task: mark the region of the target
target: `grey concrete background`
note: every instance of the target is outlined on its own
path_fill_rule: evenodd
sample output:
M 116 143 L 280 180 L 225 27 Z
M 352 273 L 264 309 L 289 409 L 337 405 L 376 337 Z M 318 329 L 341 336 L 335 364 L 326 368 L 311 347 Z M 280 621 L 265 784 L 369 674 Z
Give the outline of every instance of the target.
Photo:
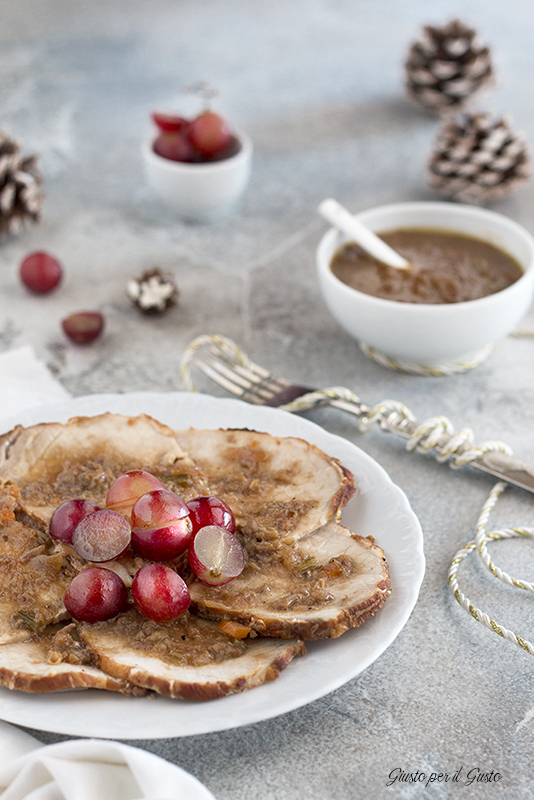
M 348 385 L 370 404 L 389 397 L 404 401 L 419 419 L 445 413 L 456 427 L 472 426 L 478 440 L 504 438 L 517 454 L 534 461 L 534 342 L 508 337 L 484 364 L 467 374 L 435 379 L 394 373 L 369 361 L 333 320 L 322 302 L 314 271 L 314 250 L 325 226 L 314 212 L 320 199 L 332 195 L 355 211 L 385 202 L 435 198 L 426 187 L 425 167 L 438 122 L 403 99 L 402 63 L 410 42 L 425 22 L 441 24 L 457 16 L 474 25 L 492 48 L 499 82 L 473 105 L 505 115 L 534 142 L 533 47 L 534 8 L 528 0 L 410 0 L 202 0 L 96 0 L 2 0 L 0 7 L 0 128 L 20 139 L 26 152 L 39 152 L 47 183 L 42 224 L 0 244 L 0 351 L 29 343 L 71 393 L 182 390 L 178 361 L 185 346 L 196 334 L 218 332 L 234 338 L 258 361 L 288 377 L 318 385 Z M 255 725 L 202 736 L 136 743 L 194 773 L 221 800 L 359 800 L 365 798 L 527 798 L 533 795 L 534 682 L 532 657 L 479 625 L 452 601 L 446 586 L 447 569 L 454 552 L 473 536 L 473 526 L 493 481 L 468 470 L 454 472 L 427 457 L 406 454 L 402 441 L 377 431 L 361 436 L 351 419 L 324 410 L 311 418 L 359 445 L 380 462 L 407 495 L 424 528 L 427 571 L 420 598 L 408 624 L 384 655 L 355 680 L 301 710 Z M 148 116 L 152 108 L 182 107 L 182 86 L 205 78 L 221 90 L 217 108 L 254 138 L 255 153 L 251 185 L 232 218 L 209 225 L 184 225 L 156 201 L 143 177 L 139 146 L 151 131 Z M 466 594 L 501 623 L 531 639 L 532 598 L 494 584 L 475 561 L 463 567 Z M 145 318 L 125 299 L 126 280 L 157 264 L 174 270 L 181 290 L 180 306 L 162 318 Z M 31 297 L 17 281 L 20 258 L 34 249 L 47 249 L 62 259 L 66 272 L 62 290 L 41 298 Z M 65 340 L 58 321 L 68 313 L 81 308 L 101 309 L 107 321 L 105 337 L 84 349 Z M 389 772 L 399 767 L 406 772 L 498 771 L 502 777 L 498 784 L 387 784 Z M 533 525 L 532 497 L 515 489 L 505 496 L 494 517 L 497 525 Z M 522 578 L 533 578 L 534 560 L 528 542 L 494 545 L 500 565 Z M 534 186 L 532 182 L 493 207 L 534 230 Z M 61 741 L 62 735 L 33 732 L 43 742 Z

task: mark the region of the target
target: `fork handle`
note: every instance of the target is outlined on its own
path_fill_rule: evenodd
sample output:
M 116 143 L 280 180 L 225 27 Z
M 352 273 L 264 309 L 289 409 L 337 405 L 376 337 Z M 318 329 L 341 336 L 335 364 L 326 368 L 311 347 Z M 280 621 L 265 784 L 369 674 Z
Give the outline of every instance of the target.
M 279 392 L 269 399 L 264 401 L 262 405 L 274 407 L 279 407 L 290 403 L 302 396 L 316 391 L 315 389 L 301 385 L 295 384 L 291 384 Z
M 471 443 L 465 444 L 459 443 L 449 454 L 457 460 L 456 467 L 465 464 L 534 493 L 534 465 L 499 449 L 487 449 L 483 445 L 478 448 Z M 418 435 L 420 428 L 419 424 L 406 408 L 403 413 L 395 414 L 381 414 L 362 402 L 358 398 L 348 399 L 324 394 L 309 404 L 308 408 L 329 405 L 357 417 L 360 424 L 365 423 L 364 430 L 373 421 L 378 422 L 383 430 L 393 433 L 407 440 L 412 440 Z M 307 393 L 316 391 L 302 386 L 292 385 L 271 399 L 269 405 L 284 405 L 292 402 Z M 434 451 L 443 457 L 454 436 L 445 432 L 429 445 L 420 447 L 423 450 Z M 476 456 L 467 458 L 462 464 L 461 455 L 474 450 L 480 451 Z M 281 400 L 283 395 L 291 399 Z M 389 404 L 403 408 L 401 404 Z M 387 409 L 387 402 L 382 405 Z
M 513 484 L 534 493 L 534 465 L 515 457 L 509 453 L 498 450 L 488 450 L 481 453 L 474 458 L 466 460 L 465 464 Z M 408 440 L 415 434 L 418 427 L 417 422 L 409 420 L 404 424 L 394 421 L 386 429 Z M 445 450 L 453 437 L 449 435 L 441 436 L 431 449 L 439 453 Z M 462 454 L 471 449 L 473 445 L 459 446 L 455 455 L 461 459 Z

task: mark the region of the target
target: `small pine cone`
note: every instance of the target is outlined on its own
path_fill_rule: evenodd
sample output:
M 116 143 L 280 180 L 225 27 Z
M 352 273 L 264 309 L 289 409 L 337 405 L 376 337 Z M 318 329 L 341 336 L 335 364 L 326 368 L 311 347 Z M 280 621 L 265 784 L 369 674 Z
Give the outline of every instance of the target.
M 161 270 L 156 267 L 146 271 L 138 277 L 128 282 L 126 292 L 131 301 L 143 312 L 147 314 L 160 314 L 176 304 L 179 292 L 173 276 L 170 272 Z
M 39 222 L 43 196 L 40 192 L 40 186 L 42 182 L 42 175 L 38 167 L 38 159 L 36 155 L 23 157 L 20 153 L 20 148 L 19 144 L 0 131 L 0 238 L 7 235 L 20 233 L 26 221 Z
M 464 109 L 469 99 L 483 87 L 493 81 L 494 77 L 490 49 L 481 43 L 475 30 L 467 26 L 459 20 L 454 20 L 442 27 L 425 26 L 420 36 L 411 46 L 405 64 L 406 91 L 408 96 L 426 109 L 438 114 L 453 113 Z
M 489 114 L 479 112 L 472 114 L 465 114 L 444 121 L 435 141 L 434 151 L 429 162 L 429 186 L 442 195 L 466 203 L 481 204 L 499 199 L 508 195 L 531 176 L 531 162 L 528 147 L 523 136 L 512 131 L 507 118 L 493 119 Z

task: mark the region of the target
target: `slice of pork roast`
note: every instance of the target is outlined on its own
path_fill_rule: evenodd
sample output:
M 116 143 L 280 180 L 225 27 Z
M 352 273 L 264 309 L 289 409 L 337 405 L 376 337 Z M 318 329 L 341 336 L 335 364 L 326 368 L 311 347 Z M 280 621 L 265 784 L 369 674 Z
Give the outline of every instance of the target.
M 90 647 L 96 662 L 104 672 L 115 677 L 170 697 L 194 700 L 208 700 L 249 689 L 276 678 L 294 657 L 306 653 L 302 641 L 271 639 L 259 637 L 238 639 L 220 630 L 215 623 L 197 619 L 187 612 L 177 620 L 167 623 L 158 623 L 147 619 L 134 609 L 106 622 L 78 625 L 82 639 Z
M 172 430 L 145 414 L 134 418 L 116 414 L 107 413 L 93 417 L 74 417 L 65 424 L 46 423 L 25 428 L 18 426 L 0 438 L 0 485 L 15 484 L 20 488 L 19 504 L 22 511 L 45 530 L 53 511 L 63 501 L 77 497 L 85 497 L 100 505 L 104 504 L 107 492 L 114 479 L 124 472 L 134 469 L 144 469 L 156 475 L 168 488 L 176 491 L 187 499 L 207 492 L 203 475 L 178 443 Z
M 63 556 L 62 548 L 57 546 L 46 533 L 27 526 L 16 519 L 18 491 L 14 485 L 0 488 L 0 644 L 29 639 L 33 633 L 64 617 L 66 613 L 63 602 L 64 591 L 75 573 L 68 561 Z
M 334 458 L 330 457 L 313 445 L 299 438 L 273 436 L 269 434 L 246 430 L 190 430 L 177 433 L 178 442 L 191 456 L 208 478 L 210 493 L 226 501 L 235 514 L 238 528 L 242 536 L 273 540 L 295 541 L 322 525 L 330 519 L 339 518 L 342 509 L 355 491 L 352 474 Z
M 0 685 L 10 689 L 33 693 L 43 693 L 85 688 L 95 688 L 127 694 L 143 695 L 145 691 L 139 687 L 106 674 L 94 666 L 91 653 L 78 638 L 73 638 L 71 634 L 75 626 L 70 624 L 62 628 L 56 625 L 34 636 L 28 641 L 0 645 Z
M 375 544 L 373 539 L 353 534 L 338 523 L 330 522 L 291 545 L 278 542 L 265 542 L 248 539 L 243 543 L 249 560 L 242 574 L 228 584 L 213 588 L 190 576 L 189 587 L 194 612 L 206 618 L 235 620 L 264 635 L 285 638 L 297 637 L 306 640 L 337 637 L 350 628 L 359 626 L 383 605 L 391 591 L 388 567 L 383 550 Z

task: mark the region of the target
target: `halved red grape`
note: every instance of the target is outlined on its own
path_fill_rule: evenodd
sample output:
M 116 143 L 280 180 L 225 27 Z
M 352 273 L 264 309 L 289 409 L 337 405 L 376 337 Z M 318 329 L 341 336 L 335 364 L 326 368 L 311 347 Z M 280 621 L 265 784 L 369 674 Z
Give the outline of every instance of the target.
M 78 620 L 93 623 L 110 619 L 126 609 L 128 604 L 128 592 L 122 580 L 115 572 L 101 567 L 90 567 L 80 572 L 72 581 L 67 588 L 64 595 L 64 605 L 71 616 Z
M 62 326 L 66 335 L 74 341 L 80 344 L 85 344 L 91 342 L 100 335 L 104 327 L 104 319 L 102 314 L 98 312 L 84 311 L 74 313 L 62 320 Z
M 189 590 L 181 577 L 173 570 L 161 564 L 147 564 L 140 568 L 133 579 L 132 588 L 132 595 L 137 608 L 144 616 L 159 622 L 167 622 L 178 618 L 189 608 L 190 602 Z
M 180 131 L 178 132 L 161 132 L 155 139 L 153 143 L 153 149 L 156 154 L 166 159 L 185 163 L 198 161 L 201 157 L 189 139 L 185 132 Z
M 63 272 L 61 264 L 54 256 L 42 251 L 38 251 L 30 254 L 24 258 L 20 266 L 20 277 L 25 286 L 35 293 L 47 293 L 54 289 L 59 283 L 62 277 Z
M 246 562 L 245 553 L 237 537 L 226 529 L 216 526 L 206 526 L 198 531 L 190 543 L 188 555 L 190 566 L 196 576 L 205 583 L 214 586 L 219 586 L 227 583 L 237 577 L 243 570 Z
M 141 496 L 136 502 L 132 510 L 132 546 L 137 553 L 145 558 L 156 561 L 170 561 L 187 550 L 192 534 L 192 526 L 188 507 L 180 496 L 164 489 L 156 489 Z
M 213 525 L 224 528 L 234 534 L 236 526 L 234 515 L 229 506 L 222 500 L 216 497 L 210 496 L 201 496 L 188 501 L 187 505 L 190 511 L 194 534 L 201 528 L 209 525 Z
M 150 473 L 143 470 L 131 470 L 118 477 L 113 483 L 109 489 L 106 499 L 106 507 L 119 512 L 125 516 L 129 516 L 136 501 L 144 494 L 152 490 L 165 488 L 162 482 Z
M 205 111 L 198 116 L 192 121 L 188 132 L 189 138 L 193 145 L 204 157 L 209 158 L 213 156 L 220 151 L 224 150 L 230 143 L 232 139 L 232 132 L 227 122 L 219 115 L 211 111 Z
M 153 112 L 151 116 L 153 121 L 161 131 L 174 132 L 178 132 L 189 125 L 189 121 L 182 116 L 164 113 L 162 112 Z
M 97 562 L 109 561 L 124 552 L 130 544 L 131 538 L 131 528 L 124 516 L 117 512 L 109 509 L 99 509 L 82 518 L 75 527 L 72 536 L 72 544 L 79 555 L 88 561 Z
M 51 537 L 57 540 L 71 542 L 73 530 L 80 520 L 88 514 L 100 508 L 92 501 L 81 498 L 66 501 L 56 508 L 50 520 L 49 527 L 49 532 Z

